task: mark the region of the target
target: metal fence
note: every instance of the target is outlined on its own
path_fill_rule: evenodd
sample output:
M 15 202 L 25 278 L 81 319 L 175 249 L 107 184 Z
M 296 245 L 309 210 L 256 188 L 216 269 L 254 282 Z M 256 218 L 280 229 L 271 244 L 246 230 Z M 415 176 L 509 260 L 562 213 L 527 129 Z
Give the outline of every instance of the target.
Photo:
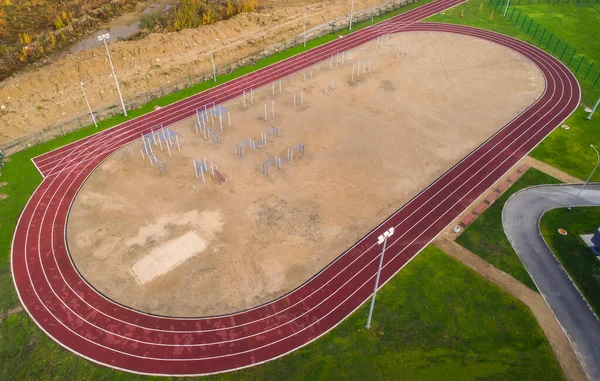
M 82 109 L 81 114 L 74 118 L 53 123 L 45 126 L 41 126 L 39 131 L 7 143 L 0 148 L 7 155 L 12 154 L 72 132 L 86 127 L 93 128 L 92 120 L 87 110 Z M 212 80 L 212 71 L 207 71 L 194 76 L 188 73 L 182 73 L 158 88 L 132 95 L 125 95 L 124 99 L 127 110 L 134 110 L 149 102 L 204 82 Z M 294 37 L 277 44 L 272 45 L 254 52 L 250 55 L 240 60 L 219 63 L 216 71 L 218 76 L 231 73 L 242 67 L 253 65 L 258 61 L 302 44 L 304 40 L 304 32 Z M 344 17 L 312 29 L 306 33 L 306 41 L 310 41 L 327 35 L 334 34 L 349 27 L 349 17 Z M 392 0 L 376 8 L 374 16 L 380 16 L 417 1 L 418 0 Z M 111 106 L 93 111 L 97 122 L 108 118 L 119 115 L 122 111 L 119 102 Z M 352 22 L 354 26 L 362 22 L 370 21 L 374 10 L 370 8 L 354 13 Z M 118 95 L 115 89 L 111 88 L 115 101 L 118 102 Z M 156 69 L 156 74 L 160 74 L 160 69 Z
M 584 91 L 586 90 L 598 89 L 600 92 L 600 68 L 595 66 L 595 62 L 579 52 L 576 48 L 560 38 L 551 30 L 545 27 L 523 12 L 514 1 L 504 0 L 489 0 L 489 4 L 496 10 L 500 12 L 504 17 L 528 36 L 530 42 L 549 53 L 561 61 L 574 73 L 581 84 Z M 569 1 L 575 6 L 587 0 L 563 0 L 565 4 Z M 592 94 L 584 94 L 585 98 Z M 528 0 L 523 0 L 524 5 Z

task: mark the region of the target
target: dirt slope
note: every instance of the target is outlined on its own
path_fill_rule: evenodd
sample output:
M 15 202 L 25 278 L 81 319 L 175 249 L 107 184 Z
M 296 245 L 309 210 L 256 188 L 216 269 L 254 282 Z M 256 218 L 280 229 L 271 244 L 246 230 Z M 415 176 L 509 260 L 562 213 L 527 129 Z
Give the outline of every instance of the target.
M 172 33 L 152 34 L 140 41 L 119 41 L 110 43 L 111 54 L 124 95 L 128 99 L 163 86 L 172 87 L 176 81 L 181 84 L 210 71 L 208 49 L 209 41 L 214 43 L 216 64 L 228 62 L 245 57 L 259 49 L 302 33 L 305 8 L 309 7 L 307 29 L 348 14 L 350 5 L 349 0 L 262 0 L 258 11 L 250 14 L 242 14 L 214 25 Z M 92 109 L 99 110 L 119 102 L 103 46 L 65 57 L 45 67 L 21 73 L 0 83 L 0 145 L 14 139 L 34 132 L 55 123 L 68 121 L 86 114 L 86 108 L 78 81 L 84 81 Z M 372 7 L 371 0 L 355 0 L 355 12 Z M 378 5 L 385 2 L 377 0 Z

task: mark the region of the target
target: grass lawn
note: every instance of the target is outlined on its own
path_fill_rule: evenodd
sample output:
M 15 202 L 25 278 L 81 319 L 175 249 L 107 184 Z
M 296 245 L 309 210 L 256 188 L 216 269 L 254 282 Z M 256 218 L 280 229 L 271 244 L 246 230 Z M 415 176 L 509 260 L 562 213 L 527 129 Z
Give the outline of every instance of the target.
M 553 132 L 539 145 L 532 151 L 530 155 L 580 179 L 585 180 L 589 175 L 597 162 L 597 157 L 594 151 L 589 145 L 594 144 L 596 148 L 600 150 L 600 110 L 592 120 L 586 120 L 587 114 L 582 109 L 578 109 L 565 123 L 571 128 L 568 130 L 558 128 Z M 596 172 L 590 181 L 600 181 L 600 172 Z
M 379 292 L 375 309 L 372 331 L 364 329 L 368 307 L 368 303 L 334 330 L 315 342 L 285 357 L 259 366 L 236 372 L 202 379 L 211 380 L 352 380 L 360 379 L 379 380 L 402 379 L 420 380 L 475 379 L 512 380 L 561 380 L 563 375 L 548 342 L 528 308 L 514 298 L 433 246 L 429 246 Z M 2 375 L 9 379 L 136 379 L 141 377 L 118 372 L 98 366 L 69 353 L 52 342 L 21 312 L 6 319 L 0 328 L 0 361 L 4 369 Z
M 496 267 L 512 276 L 532 289 L 537 291 L 536 287 L 518 256 L 514 251 L 504 232 L 502 225 L 502 210 L 505 202 L 511 195 L 521 189 L 540 184 L 556 184 L 560 181 L 535 169 L 531 168 L 511 187 L 464 231 L 456 241 L 461 245 L 475 254 L 481 257 Z
M 574 208 L 570 210 L 563 208 L 551 210 L 542 216 L 540 224 L 540 229 L 544 238 L 585 297 L 596 313 L 600 316 L 600 262 L 593 255 L 587 246 L 579 236 L 581 234 L 592 234 L 600 225 L 600 207 L 588 207 L 584 208 Z M 568 235 L 564 237 L 558 233 L 557 228 L 567 229 Z
M 512 2 L 506 17 L 502 16 L 502 6 L 494 7 L 498 0 L 493 0 L 492 6 L 488 0 L 470 0 L 459 6 L 446 11 L 444 15 L 439 14 L 431 17 L 427 20 L 473 26 L 494 31 L 514 37 L 532 44 L 544 50 L 562 60 L 574 73 L 579 69 L 576 75 L 582 86 L 582 100 L 589 105 L 594 103 L 600 94 L 600 80 L 594 85 L 595 80 L 600 73 L 600 41 L 596 38 L 597 27 L 600 23 L 600 7 L 577 7 L 571 4 L 553 5 L 544 4 L 536 5 L 518 5 L 518 0 Z M 513 25 L 519 12 L 522 12 L 517 26 Z M 514 5 L 517 15 L 512 12 Z M 583 64 L 579 65 L 583 57 Z M 563 51 L 568 43 L 567 50 Z M 541 27 L 536 29 L 538 23 Z

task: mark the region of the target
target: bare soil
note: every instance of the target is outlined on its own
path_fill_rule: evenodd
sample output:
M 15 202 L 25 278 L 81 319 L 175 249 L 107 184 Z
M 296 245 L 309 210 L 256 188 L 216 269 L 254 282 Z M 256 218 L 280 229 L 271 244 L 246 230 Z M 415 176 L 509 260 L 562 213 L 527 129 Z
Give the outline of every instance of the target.
M 375 50 L 375 41 L 352 52 L 352 62 L 372 59 L 372 71 L 351 82 L 352 64 L 331 68 L 329 60 L 313 68 L 313 80 L 303 81 L 303 72 L 283 80 L 281 93 L 271 96 L 272 86 L 254 92 L 255 104 L 244 109 L 241 98 L 224 105 L 231 111 L 232 127 L 220 132 L 221 142 L 214 146 L 193 131 L 194 118 L 170 127 L 179 134 L 181 153 L 175 148 L 172 157 L 157 147 L 153 148 L 166 163 L 168 171 L 162 175 L 140 156 L 140 140 L 118 151 L 93 172 L 75 200 L 68 224 L 68 244 L 75 263 L 85 278 L 102 293 L 125 305 L 155 314 L 178 316 L 201 316 L 230 313 L 268 302 L 300 285 L 533 102 L 543 93 L 544 80 L 534 65 L 516 53 L 495 44 L 470 37 L 441 33 L 418 32 L 390 36 L 387 48 Z M 205 183 L 191 189 L 196 180 L 191 160 L 211 159 L 228 181 L 224 186 L 207 174 Z M 271 167 L 269 177 L 261 173 L 262 163 L 274 155 L 286 156 L 286 148 L 303 141 L 307 150 L 281 169 Z M 279 138 L 269 137 L 268 143 L 254 151 L 245 149 L 243 159 L 236 156 L 235 145 L 250 137 L 256 138 L 272 124 L 279 129 Z M 164 258 L 161 252 L 173 245 L 187 252 L 184 260 Z M 410 55 L 395 59 L 396 47 L 403 40 L 411 41 Z M 303 89 L 304 105 L 293 108 L 293 94 Z M 142 284 L 132 270 L 149 269 L 141 278 L 150 280 Z M 325 85 L 334 81 L 335 90 L 325 93 Z M 263 120 L 264 104 L 268 104 L 268 123 Z M 165 268 L 146 266 L 150 263 L 168 263 Z M 275 119 L 271 119 L 271 100 L 275 101 Z M 199 245 L 189 256 L 190 241 Z
M 273 44 L 302 33 L 305 10 L 309 9 L 307 16 L 307 30 L 348 14 L 350 5 L 347 0 L 261 0 L 259 11 L 241 14 L 231 19 L 195 29 L 189 29 L 171 33 L 154 33 L 138 41 L 112 41 L 109 45 L 121 88 L 126 101 L 149 91 L 159 92 L 161 87 L 169 88 L 189 82 L 189 78 L 197 79 L 211 71 L 209 43 L 214 44 L 216 65 L 222 65 L 246 57 Z M 87 118 L 87 109 L 79 85 L 80 80 L 84 82 L 91 107 L 97 111 L 118 103 L 118 96 L 103 45 L 89 50 L 69 55 L 53 63 L 38 69 L 22 72 L 0 83 L 0 145 L 19 137 L 39 131 L 48 126 L 72 120 L 77 117 Z M 355 0 L 355 12 L 372 7 L 372 0 Z M 377 5 L 385 3 L 377 0 Z

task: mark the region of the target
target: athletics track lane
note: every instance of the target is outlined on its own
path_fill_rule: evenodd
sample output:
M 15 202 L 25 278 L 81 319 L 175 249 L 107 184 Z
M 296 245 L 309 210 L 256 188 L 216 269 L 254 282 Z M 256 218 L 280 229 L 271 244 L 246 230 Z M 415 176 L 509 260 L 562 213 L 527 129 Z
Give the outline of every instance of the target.
M 370 295 L 377 265 L 378 250 L 374 248 L 377 235 L 391 226 L 398 226 L 397 238 L 386 252 L 382 279 L 387 280 L 393 275 L 475 198 L 542 139 L 576 107 L 579 100 L 579 88 L 573 76 L 559 63 L 544 53 L 524 43 L 493 33 L 469 28 L 439 24 L 416 24 L 402 30 L 435 30 L 474 35 L 509 46 L 531 59 L 542 70 L 547 82 L 546 92 L 536 103 L 476 150 L 312 279 L 283 298 L 252 310 L 222 317 L 205 319 L 182 319 L 154 317 L 123 308 L 103 298 L 83 282 L 74 269 L 64 245 L 64 229 L 69 206 L 88 173 L 101 161 L 103 156 L 76 164 L 46 180 L 35 193 L 20 220 L 13 249 L 13 268 L 17 287 L 24 304 L 36 322 L 55 339 L 70 349 L 95 361 L 131 371 L 164 374 L 203 374 L 234 369 L 274 358 L 309 342 L 334 326 L 355 309 Z M 387 25 L 387 32 L 394 33 L 399 26 Z

